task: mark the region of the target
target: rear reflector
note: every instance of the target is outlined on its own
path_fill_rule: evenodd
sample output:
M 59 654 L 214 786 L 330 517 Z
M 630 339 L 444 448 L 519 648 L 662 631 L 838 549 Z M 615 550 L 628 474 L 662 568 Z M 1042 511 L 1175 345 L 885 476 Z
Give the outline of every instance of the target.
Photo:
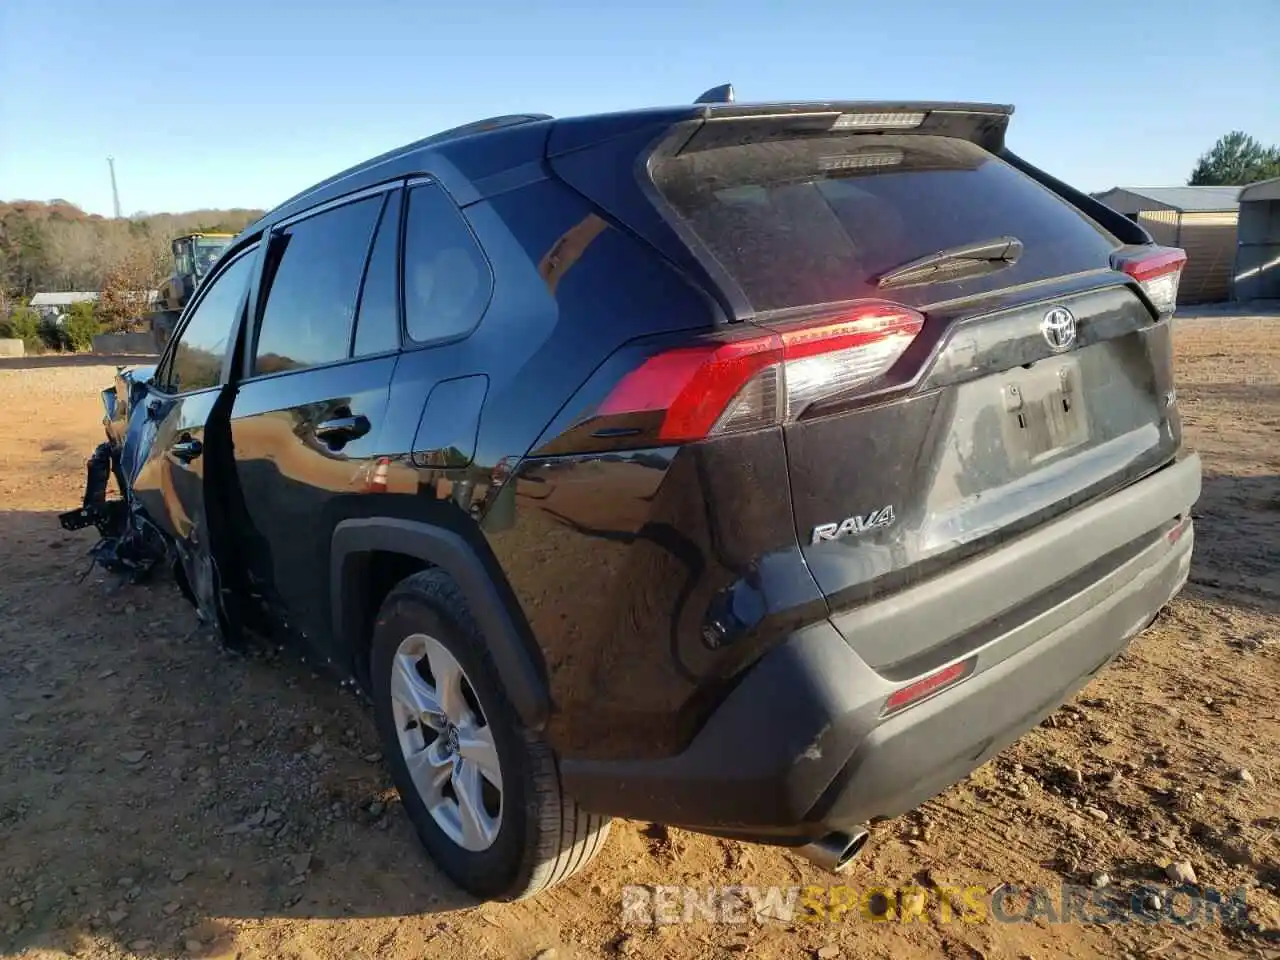
M 1117 265 L 1122 271 L 1136 280 L 1162 316 L 1172 315 L 1175 311 L 1180 274 L 1186 262 L 1186 252 L 1177 248 L 1158 247 L 1139 255 L 1122 259 Z
M 816 400 L 844 393 L 884 375 L 922 329 L 924 317 L 913 309 L 878 301 L 862 304 L 837 317 L 794 324 L 744 339 L 672 349 L 655 355 L 624 377 L 597 410 L 597 416 L 613 416 L 662 410 L 663 418 L 656 438 L 670 442 L 691 441 L 714 435 L 759 428 L 795 419 Z
M 886 716 L 919 702 L 945 688 L 958 682 L 971 674 L 976 663 L 976 656 L 969 659 L 952 664 L 896 690 L 887 700 L 881 716 Z
M 1167 542 L 1172 545 L 1177 543 L 1190 526 L 1191 520 L 1190 515 L 1180 519 L 1176 524 L 1166 535 Z

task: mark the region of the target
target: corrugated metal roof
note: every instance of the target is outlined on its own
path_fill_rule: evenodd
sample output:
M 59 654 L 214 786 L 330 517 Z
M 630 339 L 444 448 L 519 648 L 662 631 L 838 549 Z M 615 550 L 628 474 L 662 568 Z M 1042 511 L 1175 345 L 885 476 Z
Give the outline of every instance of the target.
M 1239 199 L 1241 203 L 1252 201 L 1280 199 L 1280 177 L 1257 182 L 1242 188 Z
M 96 292 L 41 292 L 34 294 L 30 301 L 30 307 L 65 307 L 78 302 L 96 302 L 100 295 Z M 151 302 L 159 298 L 159 290 L 133 291 L 128 295 L 133 299 Z
M 77 302 L 96 301 L 99 295 L 95 292 L 41 292 L 34 295 L 30 302 L 30 306 L 35 307 L 50 306 L 68 306 Z
M 1235 211 L 1238 207 L 1241 186 L 1180 186 L 1175 187 L 1116 187 L 1094 196 L 1099 200 L 1124 213 L 1136 212 L 1140 209 L 1171 209 L 1186 212 L 1218 212 Z M 1153 205 L 1148 207 L 1141 206 L 1143 199 Z

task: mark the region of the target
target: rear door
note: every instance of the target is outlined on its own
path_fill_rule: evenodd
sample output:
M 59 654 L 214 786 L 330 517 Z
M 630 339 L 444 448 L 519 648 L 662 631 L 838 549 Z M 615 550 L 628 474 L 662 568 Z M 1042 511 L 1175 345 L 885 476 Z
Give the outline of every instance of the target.
M 206 512 L 205 471 L 206 424 L 227 390 L 223 366 L 236 325 L 243 313 L 257 254 L 256 246 L 239 254 L 209 280 L 161 363 L 139 416 L 139 438 L 130 440 L 130 448 L 146 450 L 145 459 L 133 480 L 133 491 L 148 516 L 169 535 L 205 622 L 217 622 L 218 577 L 213 557 L 213 542 Z M 152 441 L 144 435 L 154 431 Z
M 388 390 L 400 346 L 397 255 L 403 194 L 396 183 L 329 204 L 273 228 L 265 243 L 263 274 L 255 320 L 245 344 L 244 374 L 232 411 L 230 427 L 246 525 L 244 551 L 253 585 L 278 625 L 326 650 L 330 639 L 327 594 L 330 533 L 357 497 L 367 492 L 387 408 Z
M 1172 403 L 1168 326 L 1133 280 L 1112 267 L 1121 243 L 1083 213 L 975 143 L 949 136 L 863 134 L 772 138 L 680 153 L 651 163 L 652 176 L 674 220 L 754 309 L 753 323 L 787 337 L 822 318 L 837 321 L 879 301 L 911 323 L 908 333 L 875 346 L 885 351 L 872 379 L 846 377 L 839 352 L 786 365 L 783 421 L 797 534 L 818 584 L 836 609 L 938 571 L 1138 477 L 1174 456 L 1180 429 Z

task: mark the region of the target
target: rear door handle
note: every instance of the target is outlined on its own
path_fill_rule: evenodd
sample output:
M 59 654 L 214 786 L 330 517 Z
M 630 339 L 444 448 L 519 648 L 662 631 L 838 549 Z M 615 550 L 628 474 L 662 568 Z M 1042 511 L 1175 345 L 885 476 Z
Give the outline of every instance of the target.
M 170 452 L 175 458 L 184 463 L 188 463 L 202 455 L 202 445 L 200 441 L 189 437 L 185 437 L 171 445 Z
M 360 415 L 351 415 L 323 421 L 315 427 L 315 436 L 332 447 L 340 446 L 365 435 L 371 430 L 371 424 L 367 417 Z

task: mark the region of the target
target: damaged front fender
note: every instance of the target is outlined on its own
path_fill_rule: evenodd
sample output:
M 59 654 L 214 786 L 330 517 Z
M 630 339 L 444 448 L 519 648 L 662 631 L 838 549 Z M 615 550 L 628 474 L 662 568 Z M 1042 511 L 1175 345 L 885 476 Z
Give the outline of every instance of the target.
M 204 465 L 212 458 L 202 456 L 201 436 L 209 420 L 225 416 L 225 405 L 234 394 L 226 391 L 199 391 L 178 396 L 168 395 L 154 388 L 155 366 L 119 368 L 113 385 L 102 393 L 106 440 L 87 461 L 85 493 L 81 509 L 61 514 L 62 527 L 70 530 L 95 525 L 103 536 L 91 551 L 95 561 L 110 570 L 141 579 L 162 563 L 169 568 L 203 623 L 216 624 L 225 642 L 235 645 L 240 635 L 239 621 L 227 611 L 219 579 L 213 538 L 204 504 Z M 120 496 L 108 497 L 109 477 L 114 476 Z
M 77 530 L 92 526 L 98 529 L 101 539 L 90 551 L 93 561 L 112 571 L 127 574 L 136 580 L 147 576 L 157 564 L 170 560 L 169 546 L 163 534 L 148 518 L 133 495 L 132 485 L 155 440 L 157 423 L 146 407 L 148 385 L 154 375 L 155 366 L 119 368 L 113 386 L 102 392 L 106 441 L 98 446 L 86 462 L 85 490 L 80 508 L 59 514 L 60 525 L 67 530 Z M 120 496 L 108 498 L 108 485 L 113 475 Z
M 159 421 L 158 408 L 148 409 L 157 402 L 149 397 L 149 387 L 157 369 L 153 366 L 121 368 L 118 372 L 113 387 L 103 392 L 104 420 L 108 442 L 115 448 L 118 467 L 117 480 L 123 494 L 131 494 L 133 484 L 146 461 L 156 438 Z

